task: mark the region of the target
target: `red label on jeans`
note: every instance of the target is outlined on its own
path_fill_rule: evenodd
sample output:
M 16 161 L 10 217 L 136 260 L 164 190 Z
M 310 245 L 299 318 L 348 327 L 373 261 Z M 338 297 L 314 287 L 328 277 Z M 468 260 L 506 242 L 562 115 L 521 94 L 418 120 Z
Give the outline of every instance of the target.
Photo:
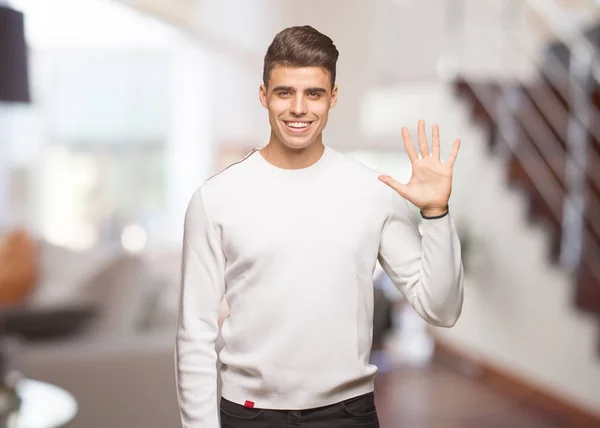
M 244 404 L 244 407 L 253 408 L 255 403 L 251 401 L 247 400 L 246 400 Z

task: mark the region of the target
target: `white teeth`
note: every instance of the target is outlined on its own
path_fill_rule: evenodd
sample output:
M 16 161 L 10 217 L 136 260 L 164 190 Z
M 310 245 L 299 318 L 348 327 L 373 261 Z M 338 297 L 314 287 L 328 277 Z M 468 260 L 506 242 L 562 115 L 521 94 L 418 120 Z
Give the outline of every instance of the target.
M 295 128 L 304 128 L 310 125 L 310 123 L 306 122 L 286 122 L 287 126 L 289 126 Z

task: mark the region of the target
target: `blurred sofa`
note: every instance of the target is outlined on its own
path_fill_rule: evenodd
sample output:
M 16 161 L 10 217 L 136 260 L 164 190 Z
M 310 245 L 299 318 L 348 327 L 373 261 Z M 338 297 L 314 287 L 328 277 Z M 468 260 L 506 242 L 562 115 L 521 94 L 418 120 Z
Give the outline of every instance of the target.
M 51 311 L 67 308 L 93 308 L 93 316 L 73 319 L 74 329 L 67 335 L 20 342 L 18 367 L 27 377 L 56 384 L 71 392 L 78 402 L 79 410 L 70 427 L 77 428 L 133 427 L 158 428 L 179 426 L 179 416 L 176 398 L 173 351 L 177 313 L 176 309 L 179 261 L 180 257 L 177 251 L 154 252 L 141 255 L 129 254 L 118 248 L 98 248 L 80 253 L 43 242 L 38 242 L 39 282 L 25 304 L 31 310 Z

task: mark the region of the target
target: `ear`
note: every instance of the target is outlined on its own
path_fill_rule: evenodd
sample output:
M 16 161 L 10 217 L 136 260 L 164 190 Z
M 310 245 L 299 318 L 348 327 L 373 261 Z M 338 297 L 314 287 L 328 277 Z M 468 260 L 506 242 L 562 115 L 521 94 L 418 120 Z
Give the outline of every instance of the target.
M 264 108 L 267 108 L 267 89 L 264 84 L 261 84 L 259 90 L 259 97 L 261 104 Z
M 338 94 L 338 87 L 336 84 L 332 90 L 332 95 L 330 103 L 330 109 L 331 109 L 337 104 Z

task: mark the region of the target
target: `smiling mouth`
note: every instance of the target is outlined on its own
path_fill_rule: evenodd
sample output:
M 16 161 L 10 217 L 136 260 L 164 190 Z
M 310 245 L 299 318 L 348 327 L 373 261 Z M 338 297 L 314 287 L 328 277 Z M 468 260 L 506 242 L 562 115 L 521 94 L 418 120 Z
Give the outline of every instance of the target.
M 300 131 L 305 129 L 309 127 L 313 122 L 311 121 L 284 121 L 287 127 L 293 130 Z

